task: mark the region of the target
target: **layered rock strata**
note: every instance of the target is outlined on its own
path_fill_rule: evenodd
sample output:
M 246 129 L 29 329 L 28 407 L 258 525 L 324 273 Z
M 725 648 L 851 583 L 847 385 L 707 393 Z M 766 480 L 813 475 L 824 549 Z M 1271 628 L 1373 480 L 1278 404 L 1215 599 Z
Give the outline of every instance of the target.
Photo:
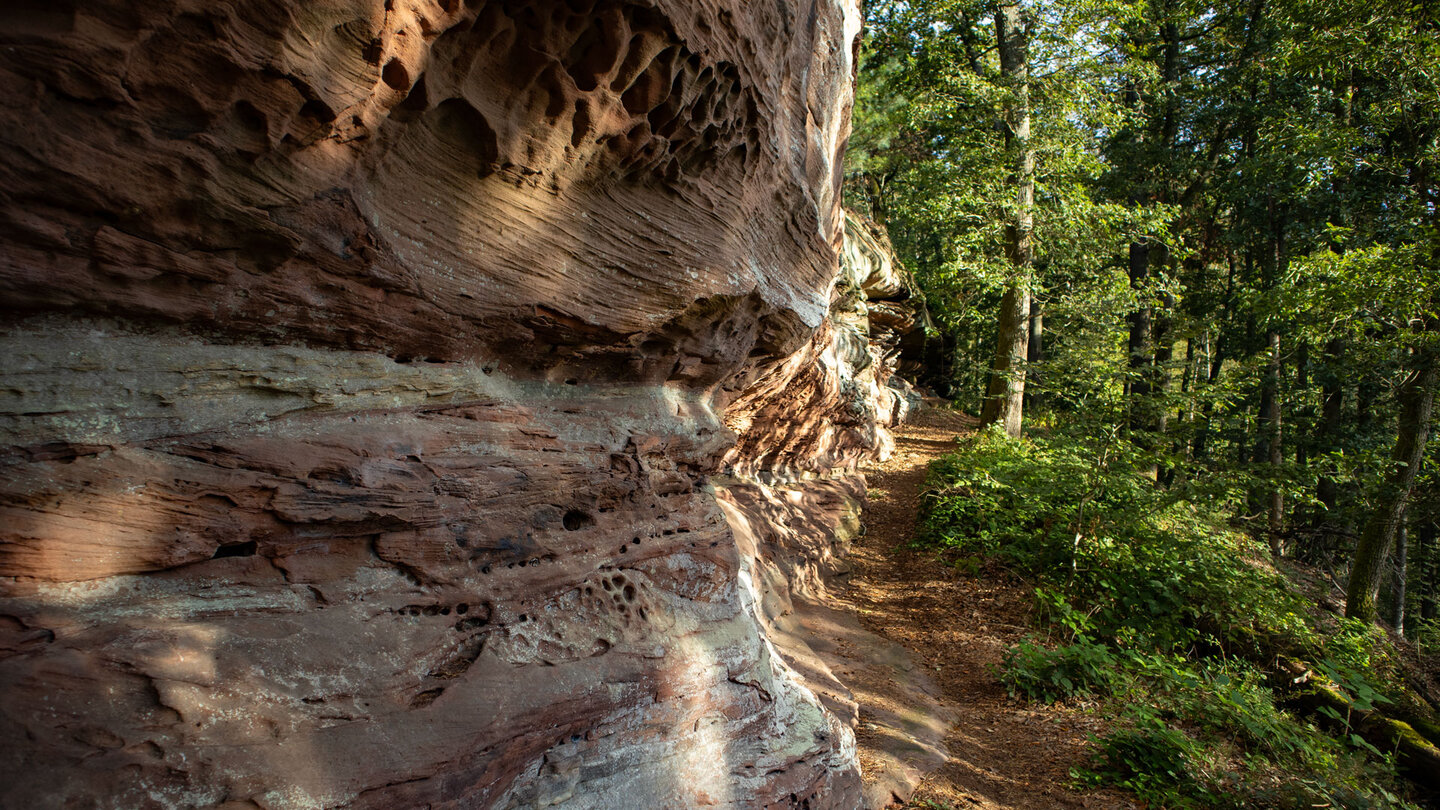
M 884 446 L 862 411 L 881 409 L 886 350 L 859 327 L 857 280 L 835 281 L 845 221 L 838 205 L 838 158 L 846 128 L 858 13 L 852 0 L 467 0 L 247 0 L 237 3 L 23 0 L 0 7 L 0 374 L 0 805 L 8 807 L 853 807 L 861 801 L 851 731 L 768 638 L 766 617 L 844 541 L 832 528 L 856 501 L 853 480 L 811 490 L 817 560 L 767 562 L 714 473 L 827 475 Z M 773 418 L 788 392 L 807 388 L 803 426 Z M 844 412 L 844 432 L 820 427 Z
M 819 604 L 827 601 L 826 580 L 849 569 L 844 560 L 850 539 L 859 531 L 866 484 L 856 468 L 861 461 L 888 459 L 895 449 L 890 430 L 921 404 L 913 386 L 897 373 L 904 344 L 923 346 L 925 334 L 931 327 L 924 299 L 912 277 L 896 261 L 887 239 L 871 225 L 847 209 L 839 270 L 830 288 L 830 315 L 801 349 L 759 377 L 728 406 L 723 419 L 737 439 L 724 453 L 726 476 L 713 478 L 731 525 L 756 550 L 745 553 L 761 586 L 763 617 L 771 623 L 792 611 L 795 598 Z
M 863 629 L 851 606 L 832 592 L 835 580 L 851 571 L 845 560 L 852 539 L 861 533 L 866 480 L 855 469 L 861 461 L 888 458 L 895 448 L 890 431 L 920 403 L 913 387 L 896 373 L 907 350 L 922 351 L 930 324 L 923 297 L 913 280 L 895 260 L 887 238 L 872 225 L 847 210 L 841 265 L 831 289 L 830 317 L 803 348 L 756 381 L 726 411 L 725 420 L 739 438 L 725 455 L 727 476 L 715 479 L 717 496 L 741 551 L 742 575 L 753 584 L 764 633 L 793 671 L 791 676 L 811 689 L 826 709 L 852 730 L 862 719 L 884 742 L 871 761 L 885 772 L 867 773 L 861 804 L 880 809 L 911 792 L 923 774 L 945 760 L 942 741 L 950 719 L 933 697 L 933 685 L 913 668 L 904 649 Z M 848 680 L 859 669 L 872 681 L 890 680 L 887 700 L 861 705 Z
M 913 386 L 897 373 L 904 355 L 913 358 L 923 353 L 926 337 L 933 329 L 923 296 L 911 275 L 895 259 L 887 238 L 872 224 L 847 209 L 840 267 L 831 289 L 829 319 L 800 350 L 751 384 L 726 411 L 726 422 L 740 438 L 725 456 L 730 470 L 766 480 L 800 479 L 854 473 L 858 461 L 874 456 L 887 459 L 895 447 L 889 429 L 900 423 L 921 400 Z

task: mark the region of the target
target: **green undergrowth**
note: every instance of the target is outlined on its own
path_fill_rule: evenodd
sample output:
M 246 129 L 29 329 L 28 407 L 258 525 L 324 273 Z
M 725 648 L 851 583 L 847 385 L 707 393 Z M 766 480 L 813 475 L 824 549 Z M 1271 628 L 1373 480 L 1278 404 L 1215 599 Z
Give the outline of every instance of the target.
M 997 674 L 1013 696 L 1047 703 L 1085 695 L 1116 721 L 1095 741 L 1091 765 L 1073 774 L 1079 784 L 1123 786 L 1157 807 L 1372 808 L 1407 807 L 1406 784 L 1396 776 L 1395 752 L 1378 749 L 1351 729 L 1352 717 L 1301 709 L 1303 685 L 1293 683 L 1279 662 L 1296 660 L 1334 684 L 1356 710 L 1414 703 L 1384 633 L 1319 611 L 1269 561 L 1264 546 L 1228 526 L 1221 513 L 1224 497 L 1199 497 L 1197 489 L 1158 489 L 1134 449 L 1114 436 L 1098 441 L 1056 433 L 1018 441 L 990 431 L 963 440 L 956 451 L 931 465 L 920 544 L 937 548 L 958 566 L 974 568 L 979 559 L 997 559 L 1034 585 L 1038 632 L 1006 653 Z

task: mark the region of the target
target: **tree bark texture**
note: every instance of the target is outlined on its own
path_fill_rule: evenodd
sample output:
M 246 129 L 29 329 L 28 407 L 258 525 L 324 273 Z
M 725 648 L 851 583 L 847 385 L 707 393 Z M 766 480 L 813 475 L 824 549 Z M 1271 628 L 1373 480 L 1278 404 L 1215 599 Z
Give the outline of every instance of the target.
M 1150 349 L 1153 309 L 1147 305 L 1138 307 L 1128 317 L 1129 324 L 1128 349 L 1128 401 L 1130 408 L 1130 429 L 1134 431 L 1145 430 L 1149 420 L 1146 411 L 1150 403 L 1149 365 L 1154 361 Z M 1129 247 L 1128 268 L 1131 288 L 1148 298 L 1148 287 L 1150 260 L 1150 245 L 1143 243 L 1131 243 Z
M 1376 601 L 1384 570 L 1384 562 L 1404 517 L 1414 483 L 1423 461 L 1440 370 L 1434 348 L 1424 344 L 1413 351 L 1411 369 L 1400 389 L 1400 417 L 1391 467 L 1382 484 L 1375 508 L 1366 524 L 1356 547 L 1347 588 L 1346 616 L 1372 622 L 1376 615 Z
M 1418 527 L 1417 534 L 1416 563 L 1420 573 L 1417 579 L 1419 602 L 1420 618 L 1427 620 L 1437 619 L 1437 595 L 1437 585 L 1440 585 L 1440 572 L 1440 548 L 1437 548 L 1437 528 L 1433 520 L 1424 522 Z
M 1404 635 L 1405 607 L 1408 570 L 1408 530 L 1403 520 L 1397 529 L 1395 559 L 1393 573 L 1391 623 L 1396 633 Z
M 1043 305 L 1032 298 L 1030 310 L 1027 350 L 1027 375 L 1025 400 L 1027 409 L 1034 406 L 1040 394 L 1036 389 L 1036 384 L 1040 379 L 1039 364 L 1043 363 L 1044 355 L 1043 332 Z
M 995 12 L 996 31 L 1002 74 L 1013 93 L 1005 109 L 1007 142 L 1015 152 L 1016 207 L 1014 221 L 1007 228 L 1007 250 L 1013 269 L 1012 282 L 1002 298 L 996 349 L 981 419 L 983 424 L 1001 423 L 1007 435 L 1019 437 L 1022 426 L 1026 360 L 1030 322 L 1030 279 L 1033 260 L 1034 155 L 1030 148 L 1030 126 L 1028 58 L 1028 39 L 1021 6 L 1014 2 L 1002 2 Z
M 1001 423 L 1006 433 L 1014 438 L 1020 435 L 1023 419 L 1023 407 L 1028 314 L 1030 301 L 1028 289 L 1011 287 L 1003 296 L 1000 307 L 1000 321 L 997 347 L 982 417 L 982 424 Z
M 1322 380 L 1322 412 L 1314 443 L 1317 454 L 1329 452 L 1337 445 L 1342 423 L 1344 392 L 1341 380 L 1340 362 L 1344 351 L 1344 342 L 1339 338 L 1332 338 L 1327 343 L 1324 350 L 1325 361 Z M 1336 519 L 1334 513 L 1338 499 L 1338 487 L 1334 478 L 1323 474 L 1317 484 L 1317 498 L 1325 507 L 1324 513 L 1317 513 L 1313 526 L 1317 529 L 1322 523 L 1333 525 Z
M 1027 348 L 1027 359 L 1032 365 L 1042 362 L 1044 358 L 1043 343 L 1043 309 L 1039 304 L 1032 302 L 1030 322 L 1029 341 Z
M 1279 333 L 1272 330 L 1267 337 L 1269 348 L 1269 363 L 1262 393 L 1261 416 L 1263 423 L 1261 432 L 1266 441 L 1265 456 L 1272 483 L 1267 498 L 1267 526 L 1272 554 L 1277 557 L 1283 556 L 1284 496 L 1279 479 L 1284 460 L 1283 456 L 1281 399 L 1279 388 L 1281 372 L 1281 349 Z
M 1214 409 L 1214 398 L 1206 395 L 1201 404 L 1199 421 L 1192 444 L 1192 457 L 1197 460 L 1204 460 L 1208 453 L 1208 441 Z M 1206 387 L 1215 385 L 1218 381 L 1225 357 L 1225 344 L 1223 332 L 1216 336 L 1211 353 L 1210 363 L 1204 374 Z

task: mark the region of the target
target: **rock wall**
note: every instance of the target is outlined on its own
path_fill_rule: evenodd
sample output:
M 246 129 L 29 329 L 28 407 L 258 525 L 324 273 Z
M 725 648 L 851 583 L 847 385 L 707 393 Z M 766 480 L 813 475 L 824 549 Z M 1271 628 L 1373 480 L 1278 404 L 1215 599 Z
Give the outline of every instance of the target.
M 923 776 L 944 760 L 942 741 L 951 718 L 930 696 L 903 648 L 864 630 L 848 601 L 830 592 L 835 579 L 850 573 L 846 558 L 852 540 L 861 533 L 866 481 L 855 469 L 860 461 L 888 457 L 895 449 L 890 430 L 919 405 L 919 393 L 895 372 L 909 353 L 923 353 L 930 318 L 915 280 L 896 262 L 884 233 L 847 210 L 840 268 L 831 289 L 830 317 L 802 349 L 763 376 L 737 398 L 724 417 L 738 439 L 725 455 L 727 475 L 711 479 L 741 555 L 741 574 L 756 595 L 759 621 L 767 638 L 790 668 L 790 677 L 809 688 L 828 712 L 853 731 L 862 709 L 848 682 L 859 670 L 896 684 L 884 706 L 867 704 L 865 722 L 891 743 L 884 751 L 871 749 L 861 805 L 879 809 L 908 796 Z
M 854 0 L 243 0 L 229 5 L 170 0 L 17 0 L 0 6 L 0 729 L 0 807 L 855 807 L 860 791 L 851 733 L 767 637 L 765 613 L 810 564 L 764 563 L 712 474 L 825 475 L 884 445 L 863 411 L 881 409 L 886 349 L 860 326 L 861 281 L 835 275 L 844 229 L 837 189 L 859 17 Z M 853 482 L 813 492 L 821 515 L 853 513 Z M 800 423 L 778 417 L 789 391 L 807 394 Z
M 829 318 L 802 349 L 761 377 L 741 394 L 726 412 L 726 423 L 740 438 L 726 454 L 727 468 L 744 476 L 769 481 L 853 473 L 859 460 L 873 456 L 888 458 L 895 446 L 888 428 L 898 425 L 920 401 L 917 391 L 897 373 L 903 355 L 918 356 L 932 327 L 923 296 L 911 275 L 895 259 L 887 238 L 872 224 L 846 210 L 840 269 L 831 287 Z

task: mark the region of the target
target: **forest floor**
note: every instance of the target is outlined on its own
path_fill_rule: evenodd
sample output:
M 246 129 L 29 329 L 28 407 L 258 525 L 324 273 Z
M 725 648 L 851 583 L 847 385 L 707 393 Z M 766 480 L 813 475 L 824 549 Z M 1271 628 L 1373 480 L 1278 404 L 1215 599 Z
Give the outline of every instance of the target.
M 911 550 L 909 545 L 916 532 L 917 512 L 929 462 L 954 448 L 955 436 L 974 430 L 976 420 L 956 412 L 927 408 L 896 432 L 896 453 L 890 460 L 864 469 L 870 487 L 865 516 L 866 535 L 855 540 L 848 559 L 854 571 L 832 592 L 857 613 L 864 628 L 904 647 L 929 682 L 924 686 L 955 721 L 944 740 L 947 759 L 923 779 L 903 807 L 936 810 L 1035 808 L 1137 808 L 1133 798 L 1113 790 L 1074 791 L 1069 769 L 1088 763 L 1087 739 L 1106 725 L 1082 703 L 1048 706 L 1011 700 L 993 672 L 1005 649 L 1030 633 L 1031 587 L 997 567 L 965 571 L 941 561 L 933 552 Z M 902 685 L 876 677 L 870 684 L 860 670 L 861 683 L 849 683 L 861 706 L 857 740 L 862 771 L 868 782 L 881 777 L 895 746 L 866 715 L 891 713 L 915 684 Z

